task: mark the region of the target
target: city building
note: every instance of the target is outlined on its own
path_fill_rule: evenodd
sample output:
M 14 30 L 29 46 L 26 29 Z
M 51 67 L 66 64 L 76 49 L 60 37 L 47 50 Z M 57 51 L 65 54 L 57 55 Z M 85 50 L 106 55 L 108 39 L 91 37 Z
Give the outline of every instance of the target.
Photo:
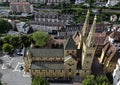
M 35 4 L 45 4 L 46 2 L 46 0 L 28 0 L 30 3 Z
M 24 57 L 25 65 L 25 71 L 30 72 L 31 75 L 34 76 L 38 75 L 49 78 L 73 78 L 77 75 L 79 75 L 81 77 L 86 77 L 86 75 L 91 74 L 91 69 L 95 53 L 96 49 L 96 45 L 94 41 L 95 36 L 96 22 L 96 17 L 95 15 L 94 20 L 89 33 L 89 30 L 88 32 L 89 18 L 89 12 L 88 10 L 85 22 L 83 26 L 82 33 L 81 31 L 80 36 L 78 40 L 78 46 L 75 42 L 72 36 L 71 36 L 65 40 L 64 44 L 64 48 L 59 49 L 45 48 L 35 48 L 32 44 L 31 48 L 28 48 Z
M 33 31 L 32 26 L 31 28 L 29 24 L 24 22 L 19 22 L 21 23 L 16 23 L 16 27 L 18 32 L 25 33 L 32 33 Z
M 26 2 L 28 0 L 7 0 L 5 1 L 12 2 Z
M 120 57 L 117 62 L 116 67 L 113 72 L 113 85 L 120 85 Z
M 51 4 L 55 4 L 66 3 L 70 3 L 70 0 L 29 0 L 30 3 L 35 4 L 48 4 L 46 5 Z
M 77 5 L 83 3 L 85 3 L 85 0 L 75 0 L 75 4 Z
M 44 31 L 49 33 L 53 33 L 51 32 L 55 31 L 59 30 L 61 26 L 65 26 L 65 23 L 61 22 L 49 22 L 41 21 L 43 22 L 39 21 L 31 21 L 29 22 L 31 27 L 32 27 L 34 31 L 39 31 L 37 30 Z
M 36 22 L 40 21 L 44 22 L 42 21 L 47 22 L 62 22 L 68 24 L 72 22 L 73 22 L 73 15 L 65 14 L 61 14 L 57 12 L 51 11 L 49 12 L 35 12 L 35 18 L 34 18 Z
M 34 20 L 33 20 L 29 22 L 33 29 L 33 30 L 37 31 L 36 30 L 46 31 L 47 32 L 58 31 L 61 27 L 62 26 L 67 26 L 65 25 L 72 23 L 70 22 L 74 22 L 73 21 L 72 15 L 64 14 L 60 14 L 57 12 L 35 12 L 35 16 Z
M 10 10 L 13 12 L 17 12 L 22 13 L 20 12 L 25 13 L 33 13 L 33 5 L 32 5 L 28 2 L 11 2 L 10 5 Z
M 56 32 L 58 32 L 56 37 L 65 39 L 69 37 L 67 36 L 72 36 L 76 34 L 77 31 L 78 33 L 81 29 L 82 27 L 83 26 L 79 24 L 77 25 L 69 25 L 63 26 Z
M 108 0 L 107 4 L 106 2 L 106 7 L 113 6 L 119 3 L 120 1 L 118 0 Z
M 0 3 L 7 2 L 7 0 L 0 0 Z
M 106 32 L 107 35 L 105 41 L 104 42 L 104 46 L 102 50 L 102 53 L 100 59 L 99 58 L 101 65 L 102 63 L 104 67 L 103 68 L 104 71 L 107 72 L 112 72 L 114 69 L 116 65 L 118 58 L 120 58 L 120 35 L 119 37 L 120 33 L 119 31 L 112 30 L 114 31 L 112 31 Z

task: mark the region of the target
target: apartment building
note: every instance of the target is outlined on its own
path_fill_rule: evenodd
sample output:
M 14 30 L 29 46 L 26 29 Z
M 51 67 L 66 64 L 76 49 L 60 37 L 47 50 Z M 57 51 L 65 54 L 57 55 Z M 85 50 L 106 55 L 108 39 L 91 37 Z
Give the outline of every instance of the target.
M 10 10 L 13 12 L 19 12 L 28 13 L 32 13 L 33 11 L 33 5 L 32 5 L 28 2 L 11 2 L 10 5 Z
M 64 14 L 60 14 L 57 12 L 37 12 L 36 11 L 35 16 L 34 20 L 33 20 L 29 22 L 30 24 L 33 28 L 33 30 L 39 30 L 48 32 L 52 32 L 54 30 L 58 31 L 61 27 L 61 26 L 65 26 L 65 25 L 70 23 L 74 21 L 73 20 L 72 15 Z
M 70 3 L 70 0 L 27 0 L 31 3 L 36 4 L 56 4 L 59 3 L 57 4 L 62 3 L 64 2 L 65 3 Z

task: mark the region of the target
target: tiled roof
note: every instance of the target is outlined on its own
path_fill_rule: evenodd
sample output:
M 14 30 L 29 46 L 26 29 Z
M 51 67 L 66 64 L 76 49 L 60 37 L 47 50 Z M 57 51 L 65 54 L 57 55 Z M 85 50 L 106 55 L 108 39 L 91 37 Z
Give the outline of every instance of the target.
M 104 42 L 105 43 L 109 42 L 109 37 L 115 40 L 120 41 L 120 32 L 116 31 L 114 32 L 109 32 L 108 31 L 107 36 Z
M 65 20 L 69 20 L 72 16 L 73 15 L 64 14 L 60 14 L 57 12 L 38 12 L 35 14 L 37 18 L 45 18 L 52 19 Z
M 106 53 L 109 48 L 110 44 L 111 43 L 106 43 L 103 49 L 102 50 Z
M 64 50 L 62 49 L 41 49 L 35 48 L 37 49 L 33 48 L 30 48 L 29 50 L 32 56 L 35 57 L 64 57 Z
M 48 61 L 44 62 L 36 61 L 31 63 L 31 67 L 29 68 L 34 69 L 41 69 L 45 70 L 44 69 L 52 70 L 56 69 L 54 70 L 60 70 L 64 69 L 64 62 L 57 62 L 59 61 L 53 62 Z
M 105 51 L 105 56 L 107 59 L 107 61 L 112 62 L 117 62 L 117 61 L 120 56 L 120 48 L 116 46 L 115 45 L 108 42 L 109 43 L 106 43 L 105 47 L 103 49 L 104 53 Z
M 106 55 L 109 55 L 108 60 L 108 61 L 113 62 L 117 62 L 117 61 L 119 57 L 119 55 L 115 54 L 119 51 L 117 49 L 114 45 L 110 45 L 110 46 L 107 52 L 106 51 Z
M 65 42 L 64 45 L 64 49 L 67 50 L 76 50 L 77 49 L 74 41 L 71 35 Z
M 103 45 L 104 43 L 105 37 L 95 37 L 94 42 L 95 40 L 95 43 L 99 45 Z
M 30 21 L 29 23 L 32 25 L 36 25 L 49 26 L 64 26 L 66 24 L 62 22 L 51 22 L 39 21 Z
M 79 41 L 80 33 L 79 32 L 75 32 L 75 34 L 73 36 L 73 40 L 74 40 L 76 45 L 78 45 Z
M 28 2 L 12 2 L 9 4 L 18 5 L 30 5 L 30 3 Z
M 109 36 L 112 38 L 119 40 L 120 40 L 120 32 L 112 32 Z

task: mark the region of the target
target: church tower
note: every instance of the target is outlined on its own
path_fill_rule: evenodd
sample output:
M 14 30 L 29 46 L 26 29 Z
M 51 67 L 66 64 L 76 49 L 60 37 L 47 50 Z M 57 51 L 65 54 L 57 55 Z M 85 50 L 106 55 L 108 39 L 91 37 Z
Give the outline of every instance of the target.
M 91 68 L 93 61 L 96 48 L 94 40 L 95 36 L 96 23 L 96 19 L 97 19 L 95 15 L 94 20 L 89 33 L 87 39 L 83 41 L 83 45 L 82 54 L 82 70 L 84 75 L 90 74 L 91 72 Z
M 78 46 L 78 49 L 82 48 L 83 41 L 87 38 L 88 32 L 89 20 L 89 15 L 90 13 L 88 9 L 85 21 L 82 29 L 80 34 Z

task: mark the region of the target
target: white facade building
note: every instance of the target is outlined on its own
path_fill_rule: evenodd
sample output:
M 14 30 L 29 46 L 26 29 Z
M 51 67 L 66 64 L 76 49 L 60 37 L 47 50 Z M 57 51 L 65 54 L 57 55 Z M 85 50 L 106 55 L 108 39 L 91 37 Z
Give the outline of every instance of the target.
M 7 0 L 0 0 L 0 4 L 2 2 L 7 2 Z
M 116 66 L 115 70 L 113 72 L 113 85 L 120 85 L 120 58 L 119 58 L 117 63 Z
M 24 22 L 19 22 L 21 23 L 17 23 L 16 25 L 18 32 L 27 33 L 28 33 L 30 27 L 28 26 L 29 25 Z
M 78 5 L 76 4 L 84 3 L 86 1 L 84 0 L 75 0 L 75 4 Z
M 108 0 L 107 5 L 106 3 L 106 7 L 113 6 L 119 3 L 117 2 L 120 2 L 120 0 Z
M 28 13 L 32 13 L 33 11 L 33 5 L 28 2 L 11 2 L 10 5 L 10 10 L 13 12 L 19 12 Z

